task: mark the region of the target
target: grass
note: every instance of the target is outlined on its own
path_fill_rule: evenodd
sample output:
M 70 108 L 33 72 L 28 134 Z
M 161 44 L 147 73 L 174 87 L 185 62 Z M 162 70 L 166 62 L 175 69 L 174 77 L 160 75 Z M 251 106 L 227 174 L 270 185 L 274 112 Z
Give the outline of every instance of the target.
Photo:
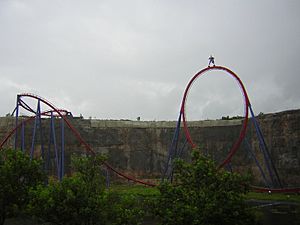
M 270 193 L 261 193 L 251 192 L 247 194 L 246 197 L 247 200 L 261 200 L 274 201 L 278 201 L 291 202 L 300 203 L 300 195 L 298 194 L 290 194 L 274 193 L 268 194 Z
M 110 187 L 109 191 L 115 191 L 125 195 L 132 195 L 148 197 L 154 197 L 158 195 L 159 194 L 159 190 L 157 188 L 153 187 L 148 187 L 140 185 L 129 185 L 131 186 L 125 185 L 114 185 Z
M 157 188 L 153 187 L 147 187 L 140 185 L 114 185 L 110 187 L 109 191 L 115 191 L 121 193 L 125 195 L 131 195 L 147 197 L 154 197 L 158 195 L 159 194 L 159 190 Z M 300 195 L 298 194 L 290 194 L 274 193 L 268 194 L 270 193 L 262 193 L 250 192 L 244 197 L 248 200 L 256 200 L 277 201 L 292 202 L 299 203 L 300 205 Z

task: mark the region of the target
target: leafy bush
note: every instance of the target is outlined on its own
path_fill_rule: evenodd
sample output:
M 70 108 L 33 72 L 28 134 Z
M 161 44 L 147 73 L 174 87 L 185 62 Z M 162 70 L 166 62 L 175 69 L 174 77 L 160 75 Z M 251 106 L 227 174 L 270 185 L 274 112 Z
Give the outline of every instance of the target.
M 192 154 L 192 163 L 187 163 L 181 160 L 176 161 L 174 167 L 174 180 L 173 184 L 166 182 L 162 183 L 159 187 L 160 194 L 155 203 L 154 212 L 158 217 L 163 225 L 182 225 L 186 224 L 195 225 L 215 225 L 220 224 L 229 225 L 241 224 L 245 225 L 250 224 L 255 224 L 254 215 L 244 201 L 244 195 L 248 192 L 247 177 L 243 177 L 235 173 L 230 173 L 223 170 L 218 170 L 214 163 L 210 160 L 200 155 L 199 151 L 194 150 Z
M 94 157 L 88 156 L 86 157 L 76 157 L 72 158 L 73 169 L 75 170 L 74 174 L 70 177 L 64 177 L 61 182 L 54 180 L 50 181 L 49 186 L 44 186 L 40 185 L 38 188 L 31 191 L 31 199 L 28 205 L 28 212 L 31 214 L 44 221 L 56 224 L 70 224 L 74 225 L 89 224 L 106 224 L 105 206 L 106 201 L 104 179 L 101 166 L 104 158 L 101 156 Z
M 136 195 L 122 193 L 112 191 L 114 192 L 109 192 L 108 197 L 108 208 L 107 213 L 108 211 L 108 220 L 110 225 L 130 225 L 141 224 L 143 220 L 145 213 L 143 206 L 144 202 L 144 198 L 138 198 L 138 196 Z
M 105 217 L 102 210 L 105 197 L 103 193 L 94 193 L 97 191 L 91 189 L 80 176 L 75 175 L 73 176 L 64 178 L 61 182 L 53 181 L 47 186 L 41 186 L 37 189 L 32 191 L 32 197 L 28 206 L 28 209 L 31 214 L 36 216 L 44 221 L 56 224 L 76 225 L 87 224 L 106 224 Z
M 8 217 L 12 217 L 16 215 L 21 212 L 29 201 L 29 190 L 42 183 L 45 179 L 45 175 L 42 171 L 41 166 L 41 161 L 32 159 L 32 161 L 27 155 L 22 152 L 18 150 L 7 149 L 0 151 L 0 224 L 4 224 L 5 219 Z
M 106 224 L 115 225 L 130 225 L 139 224 L 143 218 L 143 210 L 135 196 L 131 195 L 121 194 L 115 191 L 109 191 L 105 190 L 105 179 L 103 173 L 102 163 L 105 158 L 100 155 L 93 157 L 76 157 L 72 159 L 72 166 L 75 172 L 70 177 L 66 177 L 60 182 L 54 180 L 50 182 L 48 186 L 44 186 L 40 185 L 38 188 L 31 191 L 31 199 L 28 205 L 28 212 L 43 221 L 55 224 L 78 225 L 102 225 Z

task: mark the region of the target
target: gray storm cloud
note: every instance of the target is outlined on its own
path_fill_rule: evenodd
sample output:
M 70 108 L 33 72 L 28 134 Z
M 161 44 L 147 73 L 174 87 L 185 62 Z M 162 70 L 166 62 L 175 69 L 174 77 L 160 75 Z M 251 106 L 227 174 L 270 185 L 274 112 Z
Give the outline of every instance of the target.
M 33 92 L 46 98 L 60 108 L 66 108 L 76 115 L 82 114 L 86 117 L 90 116 L 105 119 L 134 119 L 139 116 L 145 120 L 176 120 L 184 89 L 190 78 L 198 71 L 207 66 L 209 54 L 215 54 L 216 64 L 228 67 L 239 75 L 247 89 L 255 112 L 271 112 L 299 108 L 300 102 L 298 85 L 300 73 L 299 65 L 300 39 L 299 12 L 300 2 L 295 0 L 279 1 L 264 0 L 242 1 L 231 0 L 227 1 L 88 1 L 61 1 L 55 0 L 33 1 L 1 0 L 0 5 L 0 116 L 13 111 L 16 94 L 24 92 Z M 205 81 L 199 80 L 194 86 L 189 99 L 189 118 L 194 119 L 218 118 L 222 116 L 243 114 L 243 105 L 238 87 L 233 85 L 234 81 L 208 77 Z

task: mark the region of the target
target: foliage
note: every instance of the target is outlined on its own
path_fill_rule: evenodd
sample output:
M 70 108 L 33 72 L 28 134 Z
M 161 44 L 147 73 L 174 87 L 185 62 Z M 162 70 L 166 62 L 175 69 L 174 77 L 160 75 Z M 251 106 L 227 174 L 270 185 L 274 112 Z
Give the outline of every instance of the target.
M 0 152 L 0 218 L 0 224 L 3 224 L 6 218 L 14 216 L 22 210 L 23 210 L 29 200 L 29 189 L 33 188 L 44 181 L 46 175 L 42 172 L 41 165 L 41 161 L 32 159 L 32 161 L 27 155 L 22 152 L 18 150 L 7 149 Z
M 145 213 L 144 206 L 143 208 L 144 202 L 144 198 L 139 198 L 137 195 L 131 194 L 122 193 L 114 191 L 110 191 L 108 194 L 108 211 L 107 209 L 108 215 L 108 224 L 113 225 L 128 225 L 141 224 L 143 220 Z
M 156 197 L 160 194 L 159 190 L 155 187 L 149 187 L 142 185 L 116 185 L 110 187 L 110 190 L 118 193 L 122 195 L 128 195 L 135 196 L 138 198 Z
M 57 224 L 75 225 L 86 224 L 107 224 L 102 219 L 106 217 L 102 215 L 102 207 L 105 196 L 96 190 L 92 190 L 84 180 L 79 176 L 75 175 L 73 176 L 64 178 L 61 182 L 53 181 L 47 186 L 39 186 L 39 188 L 31 192 L 32 196 L 28 209 L 30 213 L 45 221 Z
M 231 117 L 227 116 L 222 116 L 221 120 L 231 120 L 242 119 L 245 117 L 241 116 L 235 116 Z
M 147 197 L 156 198 L 160 193 L 157 187 L 147 187 L 140 185 L 117 185 L 115 186 L 111 186 L 110 189 L 119 193 L 120 194 L 129 194 L 144 198 L 145 197 Z M 245 196 L 245 200 L 263 200 L 276 201 L 293 202 L 300 203 L 300 195 L 298 194 L 291 193 L 287 194 L 281 193 L 261 193 L 253 192 L 249 191 Z
M 293 193 L 288 194 L 280 193 L 264 193 L 250 192 L 246 195 L 246 199 L 251 200 L 261 200 L 276 201 L 291 202 L 300 203 L 300 195 Z
M 104 192 L 105 184 L 101 166 L 104 159 L 101 155 L 93 157 L 89 156 L 85 157 L 72 157 L 72 165 L 75 172 L 71 177 L 64 177 L 62 181 L 60 182 L 54 180 L 50 182 L 48 186 L 44 186 L 40 185 L 37 189 L 31 191 L 31 199 L 28 205 L 28 212 L 33 215 L 45 221 L 57 224 L 70 224 L 74 225 L 78 224 L 106 224 L 105 218 L 106 218 L 104 207 L 105 207 L 106 196 Z
M 72 159 L 71 166 L 74 171 L 74 175 L 79 177 L 87 184 L 87 188 L 90 189 L 89 191 L 94 194 L 101 194 L 104 192 L 105 186 L 105 179 L 103 171 L 103 163 L 106 159 L 106 157 L 100 154 L 99 154 L 95 156 L 89 156 L 83 157 L 73 156 Z
M 182 225 L 186 224 L 197 225 L 207 225 L 222 224 L 226 225 L 243 224 L 243 225 L 255 223 L 253 214 L 244 201 L 244 196 L 248 191 L 247 178 L 234 173 L 230 173 L 223 170 L 218 170 L 214 163 L 210 160 L 200 155 L 199 151 L 195 150 L 192 154 L 192 163 L 187 163 L 181 160 L 176 161 L 174 167 L 174 183 L 164 182 L 159 186 L 160 194 L 155 204 L 154 211 L 164 225 Z
M 62 182 L 51 181 L 48 186 L 44 186 L 40 185 L 37 189 L 32 190 L 30 204 L 28 204 L 28 212 L 41 220 L 55 224 L 90 225 L 100 225 L 104 224 L 121 225 L 129 225 L 139 224 L 143 218 L 143 210 L 140 206 L 139 202 L 134 195 L 122 194 L 115 191 L 106 191 L 102 165 L 105 158 L 100 155 L 93 157 L 89 156 L 85 157 L 76 157 L 72 158 L 72 165 L 74 172 L 71 177 L 67 177 L 63 178 Z

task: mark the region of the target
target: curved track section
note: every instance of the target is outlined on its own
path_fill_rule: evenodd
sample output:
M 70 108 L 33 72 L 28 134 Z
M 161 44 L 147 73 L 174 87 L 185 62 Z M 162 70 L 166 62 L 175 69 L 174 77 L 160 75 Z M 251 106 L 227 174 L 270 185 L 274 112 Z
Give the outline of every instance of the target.
M 248 121 L 248 108 L 250 104 L 247 92 L 241 80 L 240 79 L 234 72 L 227 68 L 222 66 L 214 66 L 212 67 L 208 67 L 203 69 L 194 75 L 192 79 L 189 82 L 185 90 L 181 105 L 181 110 L 183 121 L 183 125 L 185 134 L 188 141 L 192 147 L 192 148 L 196 147 L 196 145 L 193 141 L 190 133 L 189 130 L 186 118 L 186 110 L 185 108 L 188 94 L 191 88 L 193 83 L 200 77 L 204 75 L 209 71 L 224 71 L 225 75 L 229 75 L 235 79 L 241 88 L 242 93 L 244 97 L 245 110 L 244 111 L 244 118 L 241 130 L 238 138 L 234 144 L 233 145 L 228 154 L 221 164 L 220 163 L 219 167 L 222 167 L 230 162 L 232 157 L 238 149 L 244 138 L 246 134 L 247 127 Z
M 248 110 L 250 106 L 251 107 L 247 92 L 241 80 L 234 72 L 227 68 L 222 66 L 215 66 L 209 67 L 203 69 L 194 75 L 188 84 L 185 90 L 181 105 L 180 112 L 182 115 L 182 119 L 185 135 L 187 140 L 193 149 L 197 145 L 193 142 L 188 126 L 186 116 L 186 103 L 188 94 L 191 88 L 193 83 L 200 77 L 206 74 L 207 72 L 215 70 L 216 71 L 224 71 L 228 75 L 229 75 L 235 79 L 239 85 L 242 93 L 244 97 L 244 104 L 245 108 L 244 113 L 244 118 L 238 139 L 236 140 L 225 159 L 223 161 L 219 166 L 219 168 L 223 167 L 231 161 L 231 159 L 236 152 L 240 146 L 242 142 L 245 137 L 247 128 L 249 114 Z M 256 192 L 277 193 L 300 193 L 300 188 L 296 187 L 297 188 L 267 188 L 254 186 L 250 186 L 252 190 Z
M 199 77 L 203 75 L 207 72 L 211 70 L 219 70 L 224 71 L 235 79 L 236 79 L 240 86 L 244 96 L 245 108 L 245 118 L 243 122 L 241 130 L 238 139 L 234 144 L 226 158 L 219 166 L 219 168 L 227 164 L 235 153 L 239 147 L 244 137 L 245 137 L 248 119 L 248 108 L 250 104 L 246 90 L 243 84 L 237 75 L 230 70 L 224 67 L 220 66 L 215 66 L 206 68 L 195 74 L 188 84 L 185 90 L 180 112 L 183 117 L 183 122 L 184 130 L 187 140 L 191 144 L 192 148 L 196 146 L 193 141 L 189 132 L 185 114 L 185 105 L 187 98 L 188 93 L 194 81 Z M 18 98 L 23 98 L 27 97 L 39 101 L 48 106 L 51 109 L 40 113 L 40 115 L 44 116 L 48 116 L 55 113 L 55 116 L 62 118 L 78 141 L 83 145 L 86 151 L 93 155 L 96 154 L 90 145 L 85 141 L 77 130 L 73 126 L 67 118 L 70 113 L 66 110 L 56 108 L 56 107 L 45 99 L 35 95 L 28 93 L 18 95 Z M 137 179 L 136 178 L 123 173 L 117 170 L 110 165 L 106 161 L 102 164 L 108 169 L 119 176 L 128 180 L 144 185 L 153 187 L 157 185 L 156 184 Z M 252 190 L 257 192 L 290 193 L 300 193 L 300 188 L 288 188 L 276 189 L 259 187 L 255 186 L 251 186 Z M 21 127 L 22 123 L 26 123 L 36 118 L 36 115 L 28 118 L 11 130 L 0 144 L 0 150 L 12 135 Z M 23 104 L 22 106 L 26 111 L 32 112 L 31 108 Z
M 37 116 L 33 116 L 29 117 L 25 120 L 20 123 L 6 135 L 2 141 L 1 140 L 0 147 L 0 152 L 4 145 L 13 134 L 20 128 L 21 128 L 23 122 L 24 125 L 25 124 L 35 119 L 36 117 Z M 52 110 L 48 110 L 41 113 L 42 116 L 51 116 L 51 112 L 54 113 L 56 113 L 56 111 Z M 63 115 L 67 116 L 70 113 L 67 110 L 61 109 L 56 110 L 58 111 Z M 60 115 L 54 115 L 58 117 Z
M 52 111 L 51 110 L 57 114 L 57 116 L 61 117 L 75 136 L 80 143 L 84 146 L 86 151 L 93 155 L 97 154 L 96 153 L 92 148 L 82 137 L 79 132 L 75 129 L 67 118 L 66 115 L 65 110 L 61 110 L 57 108 L 51 103 L 45 99 L 39 96 L 29 93 L 26 93 L 18 95 L 18 98 L 28 97 L 29 98 L 35 99 L 43 103 L 52 109 L 43 113 L 45 115 Z M 119 176 L 137 183 L 149 186 L 156 186 L 155 184 L 137 179 L 136 178 L 125 174 L 113 168 L 109 163 L 105 162 L 103 163 L 105 167 Z M 1 143 L 0 150 L 5 143 L 16 131 L 19 127 L 17 125 L 6 137 Z M 35 118 L 35 116 L 27 119 L 27 122 Z

